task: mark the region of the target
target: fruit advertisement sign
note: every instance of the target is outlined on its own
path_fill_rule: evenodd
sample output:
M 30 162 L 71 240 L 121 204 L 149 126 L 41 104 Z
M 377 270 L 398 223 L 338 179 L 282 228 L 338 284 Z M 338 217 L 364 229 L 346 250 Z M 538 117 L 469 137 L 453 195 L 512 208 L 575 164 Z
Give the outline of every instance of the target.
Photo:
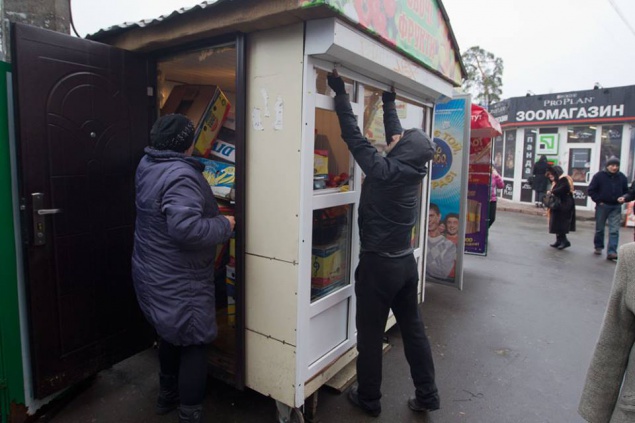
M 459 86 L 462 78 L 461 69 L 452 41 L 450 29 L 443 12 L 436 0 L 297 0 L 302 8 L 324 5 L 329 7 L 383 39 L 387 43 L 396 47 L 397 49 L 442 75 Z

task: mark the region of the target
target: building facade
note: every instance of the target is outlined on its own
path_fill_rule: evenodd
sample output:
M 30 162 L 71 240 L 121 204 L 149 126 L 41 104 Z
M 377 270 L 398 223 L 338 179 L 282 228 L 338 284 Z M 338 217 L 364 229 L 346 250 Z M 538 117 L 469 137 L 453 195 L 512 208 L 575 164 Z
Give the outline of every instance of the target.
M 634 159 L 635 153 L 635 86 L 599 88 L 590 90 L 517 97 L 504 100 L 491 106 L 489 111 L 500 121 L 504 134 L 494 139 L 493 156 L 494 165 L 505 181 L 502 197 L 519 203 L 532 203 L 536 200 L 527 179 L 533 172 L 533 165 L 542 154 L 546 155 L 550 163 L 561 166 L 573 179 L 575 184 L 575 199 L 578 209 L 594 209 L 594 204 L 586 193 L 593 174 L 604 169 L 607 159 L 614 155 L 622 161 L 620 169 L 630 181 L 635 179 Z

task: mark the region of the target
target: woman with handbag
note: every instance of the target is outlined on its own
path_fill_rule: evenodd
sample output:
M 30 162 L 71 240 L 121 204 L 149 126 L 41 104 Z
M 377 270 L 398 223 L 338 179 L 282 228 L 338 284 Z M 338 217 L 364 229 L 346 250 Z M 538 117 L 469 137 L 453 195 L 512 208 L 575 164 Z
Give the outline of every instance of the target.
M 563 169 L 559 166 L 549 166 L 546 172 L 546 176 L 551 182 L 551 187 L 545 198 L 550 206 L 548 210 L 549 224 L 549 233 L 556 233 L 556 242 L 550 246 L 561 250 L 570 247 L 571 244 L 566 235 L 571 231 L 575 231 L 575 205 L 573 197 L 574 188 L 572 179 L 567 176 L 563 176 Z M 550 200 L 549 196 L 553 196 Z

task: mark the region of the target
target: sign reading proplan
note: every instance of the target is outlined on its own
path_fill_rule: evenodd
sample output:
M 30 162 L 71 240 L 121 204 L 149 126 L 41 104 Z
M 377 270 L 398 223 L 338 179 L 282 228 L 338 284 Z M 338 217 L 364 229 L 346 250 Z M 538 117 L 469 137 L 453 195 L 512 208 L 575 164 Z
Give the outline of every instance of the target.
M 507 100 L 499 108 L 499 103 L 492 105 L 491 112 L 495 117 L 502 117 L 505 124 L 516 123 L 520 125 L 534 125 L 548 122 L 557 124 L 573 122 L 588 122 L 627 121 L 635 119 L 635 86 L 591 90 L 513 98 Z

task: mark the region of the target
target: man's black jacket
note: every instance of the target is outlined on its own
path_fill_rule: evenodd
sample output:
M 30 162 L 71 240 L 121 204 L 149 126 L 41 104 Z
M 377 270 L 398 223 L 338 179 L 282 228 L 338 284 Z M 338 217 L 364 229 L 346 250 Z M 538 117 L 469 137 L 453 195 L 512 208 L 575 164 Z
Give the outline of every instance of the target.
M 627 193 L 628 189 L 628 182 L 626 177 L 623 173 L 619 172 L 612 173 L 607 170 L 604 170 L 594 175 L 588 188 L 588 194 L 595 203 L 602 203 L 610 205 L 615 205 L 619 204 L 617 199 Z
M 405 131 L 403 137 L 385 157 L 362 135 L 350 105 L 348 95 L 343 94 L 335 96 L 335 106 L 341 128 L 343 138 L 356 161 L 366 175 L 363 183 L 359 209 L 359 225 L 362 251 L 368 251 L 396 257 L 412 253 L 411 234 L 418 215 L 420 200 L 419 195 L 421 182 L 427 173 L 427 163 L 433 156 L 436 146 L 421 129 L 412 129 Z M 384 123 L 387 136 L 402 133 L 394 102 L 386 102 L 384 106 Z

